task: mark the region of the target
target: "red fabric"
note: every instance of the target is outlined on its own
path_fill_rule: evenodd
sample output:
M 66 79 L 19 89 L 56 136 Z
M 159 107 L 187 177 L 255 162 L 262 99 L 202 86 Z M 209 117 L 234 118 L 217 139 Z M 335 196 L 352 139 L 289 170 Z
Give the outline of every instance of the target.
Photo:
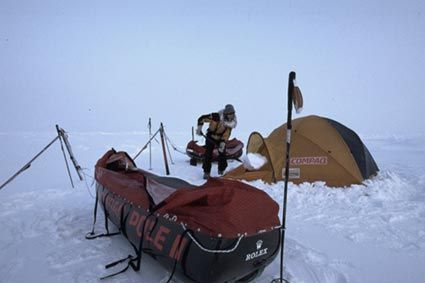
M 187 145 L 187 149 L 190 149 L 194 151 L 199 155 L 204 155 L 205 153 L 205 148 L 197 143 L 197 141 L 192 140 L 190 141 L 189 141 Z
M 238 157 L 242 154 L 242 152 L 244 145 L 242 142 L 234 138 L 232 139 L 227 141 L 226 144 L 226 155 L 231 158 Z M 206 151 L 205 147 L 198 144 L 197 141 L 192 140 L 188 142 L 186 149 L 189 149 L 194 151 L 197 156 L 201 156 L 205 155 L 205 151 Z M 213 160 L 217 160 L 218 156 L 218 151 L 216 148 L 213 152 Z
M 95 180 L 102 185 L 112 192 L 119 195 L 128 200 L 147 209 L 150 207 L 150 201 L 148 196 L 144 188 L 144 177 L 143 173 L 139 172 L 127 172 L 123 171 L 119 172 L 115 172 L 106 168 L 108 161 L 110 157 L 115 156 L 115 150 L 109 150 L 97 163 L 95 167 Z
M 203 185 L 196 188 L 182 188 L 177 190 L 161 203 L 157 212 L 163 215 L 167 213 L 171 216 L 177 216 L 177 221 L 187 224 L 190 229 L 195 230 L 199 229 L 203 232 L 216 237 L 219 233 L 224 237 L 234 237 L 238 234 L 254 234 L 264 229 L 268 230 L 280 224 L 278 216 L 279 205 L 264 192 L 256 188 L 242 182 L 216 178 L 211 178 Z M 110 191 L 120 195 L 130 201 L 147 209 L 151 204 L 145 188 L 145 178 L 142 171 L 131 172 L 121 171 L 117 172 L 107 169 L 108 161 L 115 151 L 110 150 L 97 162 L 95 176 L 97 181 Z
M 264 192 L 242 182 L 214 178 L 208 180 L 205 184 L 197 189 L 180 189 L 174 193 L 164 201 L 166 203 L 158 210 L 162 214 L 167 213 L 171 215 L 176 215 L 178 222 L 187 223 L 190 229 L 199 229 L 203 232 L 216 236 L 221 233 L 223 237 L 233 237 L 239 233 L 243 233 L 254 234 L 261 230 L 271 228 L 280 225 L 278 216 L 279 208 L 278 204 Z

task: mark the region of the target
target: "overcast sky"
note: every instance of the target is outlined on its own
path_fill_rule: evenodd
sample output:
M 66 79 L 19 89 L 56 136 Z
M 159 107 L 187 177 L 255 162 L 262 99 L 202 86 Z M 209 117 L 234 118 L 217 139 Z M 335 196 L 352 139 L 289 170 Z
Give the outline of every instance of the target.
M 287 79 L 289 71 L 295 71 L 305 99 L 304 115 L 315 114 L 329 117 L 348 126 L 362 135 L 387 134 L 401 135 L 425 133 L 425 0 L 397 1 L 393 0 L 307 1 L 232 1 L 154 1 L 0 0 L 0 131 L 50 131 L 57 122 L 69 131 L 145 131 L 149 116 L 155 124 L 163 121 L 170 131 L 190 130 L 199 115 L 218 110 L 228 103 L 233 103 L 238 113 L 239 130 L 248 132 L 256 130 L 266 134 L 285 121 Z

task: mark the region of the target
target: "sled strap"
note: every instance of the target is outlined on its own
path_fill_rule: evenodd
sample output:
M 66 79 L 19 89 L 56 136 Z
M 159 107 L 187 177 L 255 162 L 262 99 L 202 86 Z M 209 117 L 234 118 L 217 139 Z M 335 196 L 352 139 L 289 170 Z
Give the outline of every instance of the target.
M 134 271 L 139 271 L 140 269 L 142 256 L 143 248 L 143 242 L 145 235 L 145 226 L 147 222 L 148 218 L 155 214 L 153 213 L 155 212 L 150 212 L 146 217 L 143 224 L 142 229 L 142 233 L 141 235 L 138 249 L 135 248 L 136 254 L 137 252 L 137 257 L 133 260 L 137 262 L 136 263 L 135 265 L 131 260 L 130 264 Z M 154 226 L 153 226 L 151 231 L 153 231 L 156 225 L 156 222 Z
M 95 227 L 97 216 L 98 198 L 98 193 L 96 189 L 95 205 L 94 207 L 93 220 L 92 231 L 86 234 L 85 238 L 90 240 L 96 238 L 98 237 L 93 237 L 95 234 L 94 229 L 95 231 Z
M 110 233 L 95 234 L 90 232 L 91 233 L 86 234 L 85 238 L 88 240 L 92 240 L 97 238 L 108 237 L 109 237 L 121 234 L 121 233 L 119 230 L 118 232 Z
M 100 278 L 100 280 L 103 280 L 117 275 L 123 273 L 128 270 L 128 269 L 130 266 L 132 261 L 137 260 L 132 255 L 128 255 L 127 257 L 116 261 L 106 265 L 105 268 L 106 269 L 110 268 L 114 266 L 127 260 L 128 260 L 127 266 L 121 270 L 117 272 Z
M 177 263 L 178 262 L 177 258 L 174 258 L 174 263 L 172 271 L 168 280 L 167 279 L 167 283 L 170 283 L 174 275 L 176 269 Z M 179 250 L 185 236 L 185 235 L 189 233 L 189 230 L 184 230 L 184 231 L 181 235 L 179 242 L 177 246 L 177 250 Z
M 225 250 L 216 250 L 205 248 L 202 244 L 201 245 L 188 229 L 187 231 L 186 228 L 182 223 L 181 225 L 187 232 L 188 235 L 195 244 L 202 250 L 209 253 L 230 253 L 236 250 L 238 247 L 241 241 L 244 236 L 244 234 L 241 234 L 238 239 L 233 248 Z
M 136 267 L 140 268 L 141 251 L 139 252 L 134 245 L 130 242 L 135 251 L 136 255 L 137 256 L 128 255 L 127 257 L 105 265 L 105 269 L 108 269 L 116 265 L 126 261 L 128 260 L 127 265 L 121 270 L 106 276 L 100 278 L 100 280 L 104 280 L 105 279 L 110 278 L 119 274 L 126 272 L 130 266 L 137 272 Z M 140 241 L 142 244 L 143 240 L 143 233 L 146 221 L 146 218 L 144 224 L 143 222 L 142 232 L 142 236 Z M 126 221 L 121 219 L 121 227 L 122 229 L 122 225 Z M 138 263 L 137 267 L 133 262 L 135 261 L 139 262 Z M 124 207 L 124 205 L 121 212 L 122 213 L 123 213 Z
M 124 215 L 124 210 L 126 206 L 126 204 L 123 204 L 121 208 L 120 215 L 120 230 L 125 237 L 128 238 L 127 232 L 125 228 L 125 224 L 128 218 L 129 214 L 128 212 L 127 215 Z
M 125 223 L 126 223 L 130 213 L 126 213 L 128 214 L 124 215 L 124 210 L 126 206 L 125 204 L 124 204 L 121 209 L 120 224 L 120 230 L 124 237 L 128 239 L 128 235 L 126 230 Z M 130 240 L 129 242 L 134 249 L 136 256 L 138 253 L 138 252 L 136 247 Z
M 139 244 L 139 249 L 138 249 L 132 244 L 133 247 L 136 253 L 136 256 L 128 255 L 127 257 L 105 265 L 105 269 L 108 269 L 116 265 L 126 261 L 128 260 L 127 265 L 126 267 L 119 271 L 109 275 L 100 278 L 100 280 L 106 279 L 117 275 L 123 273 L 129 269 L 130 265 L 134 271 L 139 271 L 140 269 L 142 255 L 143 247 L 143 241 L 144 237 L 145 225 L 149 217 L 153 215 L 155 213 L 151 212 L 147 216 L 143 224 L 142 229 L 142 233 Z
M 106 209 L 105 202 L 105 201 L 108 195 L 108 192 L 102 200 L 103 209 L 104 215 L 104 223 L 105 229 L 107 233 L 108 235 L 109 233 L 108 216 Z
M 94 210 L 94 215 L 92 231 L 86 234 L 85 238 L 88 240 L 92 240 L 97 238 L 104 237 L 114 236 L 122 233 L 120 231 L 112 233 L 110 233 L 108 227 L 106 209 L 104 205 L 105 226 L 106 232 L 106 233 L 99 234 L 95 234 L 95 226 L 97 217 L 98 199 L 98 193 L 96 189 L 96 194 Z

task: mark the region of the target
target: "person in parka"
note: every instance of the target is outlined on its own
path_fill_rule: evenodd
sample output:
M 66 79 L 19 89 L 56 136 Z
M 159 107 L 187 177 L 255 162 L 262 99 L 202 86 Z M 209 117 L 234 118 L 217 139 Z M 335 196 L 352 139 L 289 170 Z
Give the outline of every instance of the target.
M 237 126 L 237 120 L 234 107 L 230 104 L 227 104 L 224 109 L 217 112 L 212 113 L 200 116 L 198 119 L 196 134 L 198 135 L 202 135 L 202 127 L 204 123 L 210 123 L 205 137 L 206 141 L 206 149 L 203 162 L 204 179 L 208 179 L 210 177 L 212 157 L 214 148 L 217 147 L 219 152 L 218 163 L 218 174 L 222 175 L 227 167 L 226 148 L 226 142 L 229 138 L 232 130 Z

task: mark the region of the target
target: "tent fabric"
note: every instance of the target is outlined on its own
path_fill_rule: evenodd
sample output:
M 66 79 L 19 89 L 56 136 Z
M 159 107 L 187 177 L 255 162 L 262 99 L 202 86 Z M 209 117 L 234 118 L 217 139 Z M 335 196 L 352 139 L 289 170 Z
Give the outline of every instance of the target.
M 163 215 L 177 216 L 177 221 L 184 223 L 192 230 L 199 230 L 214 236 L 220 234 L 224 237 L 233 237 L 239 234 L 255 234 L 262 230 L 268 230 L 281 224 L 278 217 L 279 205 L 265 192 L 242 182 L 217 178 L 211 178 L 204 184 L 200 186 L 194 186 L 180 179 L 171 177 L 161 177 L 137 168 L 126 165 L 134 163 L 127 154 L 110 150 L 97 162 L 95 170 L 96 181 L 100 184 L 129 202 Z
M 347 144 L 354 157 L 364 179 L 366 179 L 370 176 L 375 174 L 378 170 L 378 168 L 370 153 L 366 147 L 362 142 L 358 136 L 354 132 L 343 125 L 331 119 L 327 119 L 328 122 L 332 124 L 332 125 L 339 133 Z
M 373 158 L 368 150 L 356 133 L 340 123 L 330 119 L 313 115 L 295 119 L 292 124 L 292 130 L 290 160 L 290 181 L 296 183 L 320 181 L 325 181 L 328 186 L 335 187 L 348 186 L 352 184 L 360 184 L 366 179 L 374 175 L 379 170 Z M 250 180 L 261 179 L 269 183 L 283 180 L 286 154 L 286 123 L 274 130 L 267 138 L 263 138 L 260 133 L 254 132 L 250 135 L 247 145 L 247 153 L 258 153 L 266 157 L 268 161 L 263 167 L 255 171 L 250 171 L 240 166 L 226 174 L 225 178 Z

